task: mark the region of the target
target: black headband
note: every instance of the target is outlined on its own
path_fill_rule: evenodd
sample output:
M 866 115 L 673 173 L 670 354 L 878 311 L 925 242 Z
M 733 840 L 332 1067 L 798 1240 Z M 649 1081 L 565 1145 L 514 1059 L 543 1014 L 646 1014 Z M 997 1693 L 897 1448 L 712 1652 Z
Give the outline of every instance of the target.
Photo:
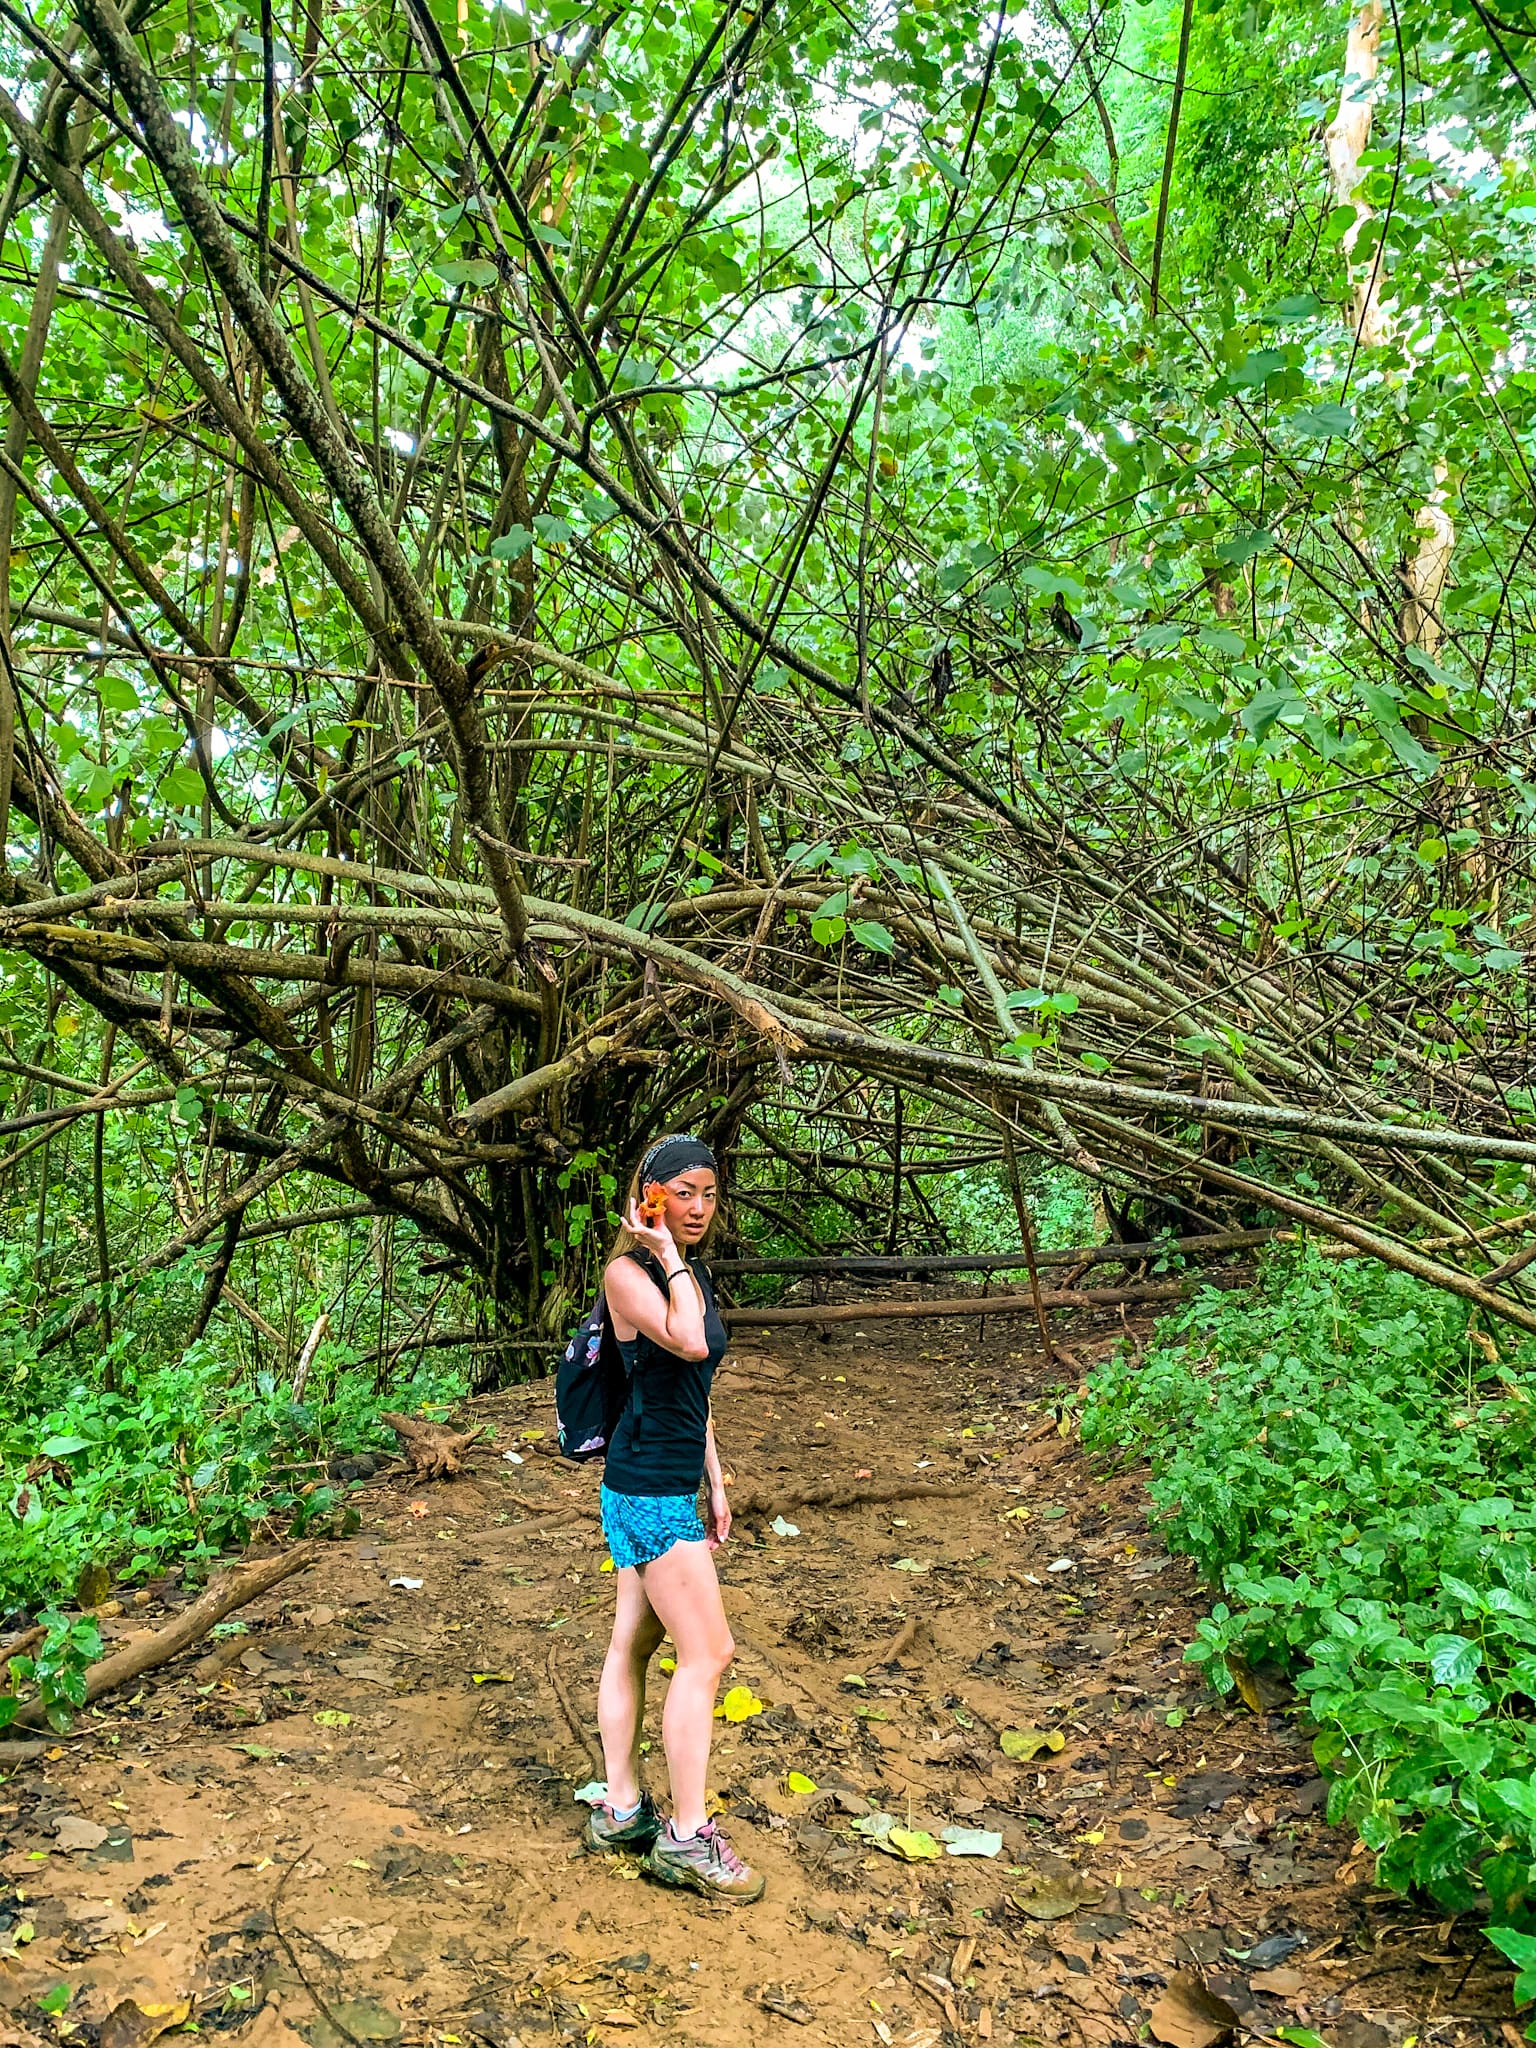
M 695 1168 L 717 1169 L 717 1163 L 711 1148 L 699 1140 L 687 1134 L 669 1134 L 656 1141 L 647 1152 L 641 1164 L 639 1177 L 642 1190 L 652 1181 L 667 1182 Z

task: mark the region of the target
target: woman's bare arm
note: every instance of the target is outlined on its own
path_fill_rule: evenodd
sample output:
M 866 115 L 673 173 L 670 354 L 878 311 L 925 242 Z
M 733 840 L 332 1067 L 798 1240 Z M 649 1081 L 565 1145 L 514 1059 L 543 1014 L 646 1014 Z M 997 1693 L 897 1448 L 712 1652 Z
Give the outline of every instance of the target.
M 668 1262 L 663 1257 L 664 1269 L 678 1276 L 669 1281 L 665 1297 L 650 1275 L 634 1260 L 624 1255 L 611 1262 L 605 1274 L 605 1294 L 616 1321 L 638 1330 L 667 1350 L 689 1360 L 702 1360 L 709 1354 L 704 1325 L 704 1305 L 701 1291 L 674 1245 Z

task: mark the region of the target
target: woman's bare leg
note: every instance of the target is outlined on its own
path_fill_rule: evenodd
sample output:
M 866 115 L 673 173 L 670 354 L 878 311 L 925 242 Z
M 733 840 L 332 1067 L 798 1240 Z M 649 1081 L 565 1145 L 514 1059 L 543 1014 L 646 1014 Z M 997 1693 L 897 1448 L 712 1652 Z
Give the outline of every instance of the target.
M 598 1719 L 606 1764 L 609 1805 L 621 1813 L 635 1806 L 641 1797 L 638 1774 L 648 1662 L 663 1639 L 664 1627 L 653 1608 L 636 1567 L 626 1567 L 616 1574 L 617 1601 L 613 1632 L 604 1663 L 598 1693 Z
M 680 1836 L 694 1835 L 706 1820 L 706 1780 L 713 1729 L 713 1711 L 719 1683 L 736 1650 L 722 1604 L 713 1556 L 704 1542 L 682 1542 L 641 1569 L 645 1598 L 672 1640 L 678 1658 L 664 1710 L 663 1735 L 672 1791 L 674 1833 Z

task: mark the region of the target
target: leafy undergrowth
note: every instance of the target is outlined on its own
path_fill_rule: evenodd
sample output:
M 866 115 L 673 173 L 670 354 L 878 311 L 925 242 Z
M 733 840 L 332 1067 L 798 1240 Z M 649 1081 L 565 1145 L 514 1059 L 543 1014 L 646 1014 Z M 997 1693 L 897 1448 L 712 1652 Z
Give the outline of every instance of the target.
M 110 1362 L 116 1390 L 68 1377 L 42 1378 L 35 1365 L 13 1376 L 0 1429 L 3 1510 L 0 1514 L 0 1613 L 71 1599 L 91 1584 L 127 1583 L 179 1566 L 196 1565 L 246 1543 L 264 1521 L 291 1535 L 346 1517 L 346 1482 L 329 1483 L 325 1463 L 337 1455 L 395 1446 L 379 1410 L 432 1408 L 459 1397 L 463 1380 L 438 1368 L 400 1374 L 381 1388 L 370 1373 L 320 1368 L 301 1403 L 271 1373 L 240 1377 L 210 1343 L 194 1344 L 176 1361 L 146 1358 L 130 1330 L 114 1343 Z
M 1235 1684 L 1228 1659 L 1285 1664 L 1316 1727 L 1315 1752 L 1330 1781 L 1329 1818 L 1352 1823 L 1377 1858 L 1378 1880 L 1401 1891 L 1417 1885 L 1452 1911 L 1477 1907 L 1526 1928 L 1536 1921 L 1536 1350 L 1502 1329 L 1491 1341 L 1451 1299 L 1371 1264 L 1323 1258 L 1309 1248 L 1273 1259 L 1249 1296 L 1207 1293 L 1160 1325 L 1156 1345 L 1139 1365 L 1122 1350 L 1095 1371 L 1085 1391 L 1081 1434 L 1088 1449 L 1140 1452 L 1153 1466 L 1152 1492 L 1170 1545 L 1190 1553 L 1222 1595 L 1188 1652 L 1224 1693 Z

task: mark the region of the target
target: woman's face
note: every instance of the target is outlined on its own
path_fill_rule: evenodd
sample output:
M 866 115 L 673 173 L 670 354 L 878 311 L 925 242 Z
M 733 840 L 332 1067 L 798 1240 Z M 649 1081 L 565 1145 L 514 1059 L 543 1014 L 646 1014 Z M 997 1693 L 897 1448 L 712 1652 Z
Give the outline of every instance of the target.
M 701 1241 L 714 1217 L 718 1200 L 717 1178 L 712 1168 L 698 1167 L 680 1175 L 666 1183 L 666 1205 L 662 1219 L 677 1242 L 685 1247 Z

